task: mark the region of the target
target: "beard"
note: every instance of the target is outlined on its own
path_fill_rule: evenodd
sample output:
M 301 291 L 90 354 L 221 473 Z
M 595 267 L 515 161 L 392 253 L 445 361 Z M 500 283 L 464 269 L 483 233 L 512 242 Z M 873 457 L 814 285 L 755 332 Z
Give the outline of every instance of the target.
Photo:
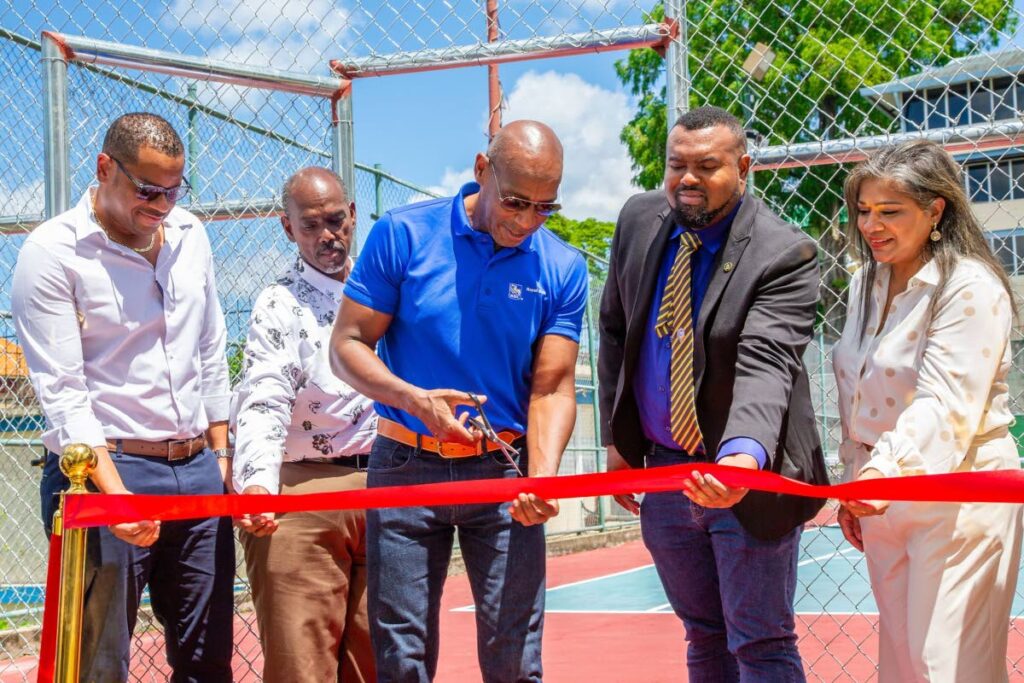
M 331 275 L 344 271 L 348 263 L 347 255 L 348 251 L 345 244 L 339 240 L 333 240 L 319 247 L 316 252 L 318 269 L 327 274 Z M 330 256 L 336 254 L 340 255 L 337 265 L 328 265 L 321 259 L 326 256 Z
M 726 208 L 733 204 L 733 201 L 741 196 L 738 187 L 732 195 L 719 206 L 715 208 L 709 208 L 706 203 L 701 205 L 689 205 L 678 202 L 672 211 L 677 224 L 693 229 L 703 229 L 721 219 L 727 213 Z M 686 190 L 693 191 L 694 188 L 680 187 L 679 191 Z

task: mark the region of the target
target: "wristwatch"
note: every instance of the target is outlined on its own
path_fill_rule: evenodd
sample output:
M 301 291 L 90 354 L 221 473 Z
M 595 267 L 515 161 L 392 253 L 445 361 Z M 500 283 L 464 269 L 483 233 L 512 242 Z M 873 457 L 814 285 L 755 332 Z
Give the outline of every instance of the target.
M 214 449 L 213 452 L 218 459 L 232 459 L 234 454 L 234 449 L 230 447 L 216 449 Z

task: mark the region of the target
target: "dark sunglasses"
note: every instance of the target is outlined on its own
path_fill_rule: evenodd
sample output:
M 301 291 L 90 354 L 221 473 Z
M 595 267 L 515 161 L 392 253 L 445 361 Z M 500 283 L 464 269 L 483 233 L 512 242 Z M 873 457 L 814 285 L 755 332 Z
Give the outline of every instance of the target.
M 132 175 L 118 159 L 110 156 L 117 166 L 133 184 L 136 189 L 135 196 L 140 200 L 150 202 L 162 195 L 166 198 L 169 203 L 173 204 L 183 198 L 190 192 L 191 188 L 188 182 L 183 177 L 181 185 L 169 188 L 140 182 Z
M 553 202 L 539 202 L 528 200 L 513 196 L 503 196 L 497 174 L 493 163 L 489 163 L 495 182 L 500 204 L 503 209 L 512 212 L 524 212 L 532 208 L 538 216 L 548 217 L 562 209 L 561 204 Z

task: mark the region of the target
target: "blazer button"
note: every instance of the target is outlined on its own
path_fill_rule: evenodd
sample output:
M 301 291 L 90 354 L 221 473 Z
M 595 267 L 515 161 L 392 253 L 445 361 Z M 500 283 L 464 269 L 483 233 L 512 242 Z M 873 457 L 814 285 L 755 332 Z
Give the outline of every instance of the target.
M 731 272 L 734 266 L 735 265 L 731 262 L 726 262 L 723 266 L 723 272 L 729 273 L 727 272 Z

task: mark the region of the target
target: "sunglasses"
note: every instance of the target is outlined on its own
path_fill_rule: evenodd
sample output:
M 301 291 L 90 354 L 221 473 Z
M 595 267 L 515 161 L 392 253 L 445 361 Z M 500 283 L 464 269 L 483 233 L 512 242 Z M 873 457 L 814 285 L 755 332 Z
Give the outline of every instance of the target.
M 188 182 L 183 177 L 181 185 L 169 188 L 140 182 L 132 175 L 118 159 L 110 156 L 117 166 L 133 184 L 136 189 L 135 194 L 136 198 L 147 202 L 151 202 L 162 195 L 166 198 L 169 203 L 173 204 L 183 198 L 190 192 L 191 188 Z
M 494 177 L 500 204 L 502 208 L 508 211 L 517 213 L 526 211 L 532 208 L 536 214 L 542 217 L 548 217 L 562 209 L 561 204 L 554 202 L 540 202 L 528 200 L 513 196 L 503 196 L 502 192 L 493 161 L 489 165 L 492 171 Z

